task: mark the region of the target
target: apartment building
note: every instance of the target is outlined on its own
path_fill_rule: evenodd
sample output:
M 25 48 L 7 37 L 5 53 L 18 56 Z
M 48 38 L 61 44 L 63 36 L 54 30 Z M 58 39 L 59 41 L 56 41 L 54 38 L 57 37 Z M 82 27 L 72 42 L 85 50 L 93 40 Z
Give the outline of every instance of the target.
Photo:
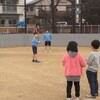
M 0 0 L 0 26 L 6 26 L 4 27 L 11 26 L 12 26 L 16 25 L 17 22 L 24 19 L 24 0 Z

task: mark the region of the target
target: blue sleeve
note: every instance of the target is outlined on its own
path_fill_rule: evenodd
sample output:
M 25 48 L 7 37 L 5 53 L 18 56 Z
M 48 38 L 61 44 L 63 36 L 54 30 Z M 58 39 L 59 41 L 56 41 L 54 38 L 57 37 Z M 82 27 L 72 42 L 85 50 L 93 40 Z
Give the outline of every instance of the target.
M 50 33 L 50 37 L 52 41 L 52 35 Z
M 49 36 L 52 41 L 52 36 L 50 32 L 49 35 Z
M 45 33 L 43 39 L 44 41 L 45 39 Z

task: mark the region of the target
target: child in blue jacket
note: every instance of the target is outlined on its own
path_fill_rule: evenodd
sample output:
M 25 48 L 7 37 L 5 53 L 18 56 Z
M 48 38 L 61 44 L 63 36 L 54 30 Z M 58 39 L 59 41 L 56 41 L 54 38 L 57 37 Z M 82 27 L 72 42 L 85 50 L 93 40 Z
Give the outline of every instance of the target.
M 51 33 L 47 30 L 46 29 L 46 33 L 45 33 L 43 38 L 45 42 L 45 52 L 47 52 L 47 46 L 49 46 L 49 52 L 51 52 L 51 42 L 52 38 Z
M 37 60 L 37 47 L 40 41 L 38 41 L 38 33 L 36 32 L 35 31 L 34 36 L 32 40 L 32 48 L 33 54 L 33 58 L 32 62 L 37 62 L 37 63 L 41 62 Z

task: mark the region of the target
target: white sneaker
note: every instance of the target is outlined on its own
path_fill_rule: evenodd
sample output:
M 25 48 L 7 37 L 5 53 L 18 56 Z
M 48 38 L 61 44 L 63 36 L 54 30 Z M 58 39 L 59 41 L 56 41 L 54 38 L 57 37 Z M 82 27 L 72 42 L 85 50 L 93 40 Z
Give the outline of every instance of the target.
M 84 97 L 89 98 L 96 98 L 96 96 L 93 96 L 90 94 L 91 95 L 87 95 Z
M 79 97 L 76 97 L 75 100 L 80 100 Z
M 67 98 L 67 100 L 73 100 L 71 98 Z

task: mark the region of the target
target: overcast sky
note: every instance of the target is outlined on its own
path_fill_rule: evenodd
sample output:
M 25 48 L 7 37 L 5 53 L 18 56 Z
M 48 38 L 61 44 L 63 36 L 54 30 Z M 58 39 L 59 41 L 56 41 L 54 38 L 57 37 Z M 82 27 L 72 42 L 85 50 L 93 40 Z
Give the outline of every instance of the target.
M 34 0 L 26 0 L 26 2 L 29 2 Z

